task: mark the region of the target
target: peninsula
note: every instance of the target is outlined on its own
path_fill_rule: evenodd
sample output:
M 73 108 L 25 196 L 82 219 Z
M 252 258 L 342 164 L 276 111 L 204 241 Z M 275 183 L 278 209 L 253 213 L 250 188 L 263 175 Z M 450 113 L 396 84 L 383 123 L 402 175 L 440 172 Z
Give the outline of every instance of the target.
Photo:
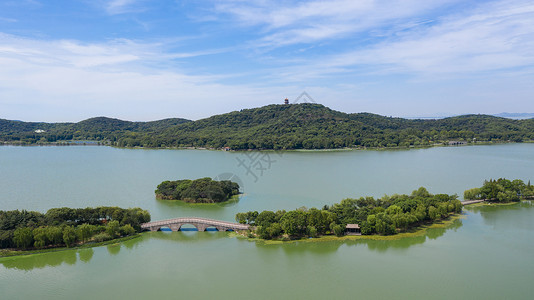
M 73 247 L 88 244 L 97 245 L 102 242 L 111 241 L 124 237 L 131 236 L 142 231 L 141 224 L 149 222 L 151 217 L 148 211 L 138 208 L 123 209 L 118 207 L 72 208 L 51 208 L 44 214 L 39 212 L 22 210 L 6 211 L 0 211 L 0 256 L 22 254 L 20 250 L 33 251 L 43 251 L 43 249 L 52 249 L 64 247 Z

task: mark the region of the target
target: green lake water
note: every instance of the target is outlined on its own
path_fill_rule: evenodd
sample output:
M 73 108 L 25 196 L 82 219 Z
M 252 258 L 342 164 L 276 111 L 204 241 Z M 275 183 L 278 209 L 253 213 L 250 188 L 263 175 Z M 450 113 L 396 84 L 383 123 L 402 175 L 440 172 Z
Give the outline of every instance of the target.
M 446 299 L 533 299 L 534 288 L 534 205 L 529 202 L 508 206 L 467 208 L 464 217 L 445 229 L 431 229 L 423 236 L 390 241 L 362 241 L 300 242 L 285 244 L 265 244 L 217 232 L 153 232 L 120 244 L 93 248 L 0 259 L 0 299 L 252 299 Z M 254 153 L 188 150 L 137 150 L 90 146 L 50 147 L 0 147 L 0 210 L 23 209 L 45 211 L 52 207 L 80 207 L 106 205 L 129 207 L 139 206 L 150 211 L 153 220 L 186 216 L 197 216 L 232 221 L 237 211 L 291 209 L 299 207 L 321 207 L 347 197 L 374 196 L 396 193 L 409 193 L 420 186 L 425 186 L 433 193 L 462 194 L 465 189 L 481 185 L 484 179 L 500 177 L 534 179 L 534 144 L 508 144 L 492 146 L 449 147 L 402 151 L 274 152 Z M 162 180 L 207 177 L 230 177 L 241 182 L 244 193 L 237 200 L 218 205 L 189 205 L 174 201 L 157 201 L 152 192 Z

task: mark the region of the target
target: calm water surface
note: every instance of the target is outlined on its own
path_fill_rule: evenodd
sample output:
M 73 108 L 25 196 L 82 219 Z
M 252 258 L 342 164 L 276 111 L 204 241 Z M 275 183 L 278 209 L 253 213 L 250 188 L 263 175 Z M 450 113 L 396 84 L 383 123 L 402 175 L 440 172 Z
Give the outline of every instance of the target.
M 392 298 L 397 299 L 430 298 L 531 299 L 534 294 L 534 221 L 534 207 L 530 202 L 512 206 L 472 208 L 450 228 L 430 230 L 426 236 L 392 241 L 324 242 L 271 245 L 230 237 L 228 233 L 209 232 L 147 233 L 140 238 L 118 245 L 21 257 L 0 259 L 0 299 L 87 299 L 168 298 L 223 299 L 275 298 L 316 299 Z M 137 206 L 150 210 L 153 220 L 183 216 L 200 216 L 232 221 L 236 211 L 292 209 L 302 206 L 316 207 L 337 202 L 343 198 L 409 192 L 424 185 L 433 193 L 462 194 L 463 190 L 480 185 L 485 178 L 507 177 L 528 180 L 534 177 L 534 144 L 512 144 L 511 145 L 444 148 L 403 151 L 265 152 L 256 158 L 254 153 L 233 153 L 218 151 L 169 150 L 133 150 L 102 147 L 0 147 L 0 210 L 23 209 L 45 211 L 52 207 L 80 207 L 104 205 L 127 207 Z M 224 174 L 242 182 L 244 193 L 236 201 L 219 205 L 190 205 L 155 200 L 153 190 L 163 180 L 215 176 Z M 250 165 L 250 160 L 263 162 L 263 175 L 258 164 Z

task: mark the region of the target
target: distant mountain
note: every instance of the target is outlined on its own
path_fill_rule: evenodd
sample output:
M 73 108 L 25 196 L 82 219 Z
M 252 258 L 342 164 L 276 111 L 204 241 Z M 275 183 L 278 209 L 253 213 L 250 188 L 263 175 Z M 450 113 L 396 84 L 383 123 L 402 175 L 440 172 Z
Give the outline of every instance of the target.
M 470 143 L 474 141 L 517 141 L 534 140 L 534 119 L 524 120 L 516 120 L 486 115 L 468 115 L 432 120 L 395 118 L 382 116 L 370 113 L 343 113 L 318 104 L 303 103 L 287 105 L 272 105 L 251 109 L 247 109 L 214 116 L 196 121 L 181 119 L 168 119 L 151 122 L 132 122 L 102 117 L 94 118 L 75 123 L 30 123 L 0 120 L 0 141 L 25 144 L 55 142 L 70 140 L 87 140 L 104 141 L 108 144 L 123 147 L 195 147 L 243 149 L 321 149 L 351 147 L 401 147 L 422 146 L 461 140 Z M 47 131 L 42 133 L 35 133 L 38 128 Z
M 95 117 L 75 123 L 57 123 L 29 122 L 15 121 L 0 119 L 0 141 L 17 144 L 49 143 L 76 140 L 89 140 L 115 142 L 119 137 L 140 132 L 144 134 L 154 134 L 172 126 L 192 121 L 186 119 L 174 118 L 148 122 L 133 122 L 104 117 Z
M 506 118 L 517 119 L 527 119 L 534 118 L 534 113 L 512 113 L 502 112 L 504 113 L 495 114 L 494 116 Z

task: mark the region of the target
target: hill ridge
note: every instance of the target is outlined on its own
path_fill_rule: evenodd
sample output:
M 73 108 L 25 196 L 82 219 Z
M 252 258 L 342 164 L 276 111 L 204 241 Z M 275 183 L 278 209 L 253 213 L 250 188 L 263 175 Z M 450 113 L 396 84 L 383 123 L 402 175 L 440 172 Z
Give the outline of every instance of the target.
M 285 105 L 275 104 L 229 112 L 193 121 L 178 118 L 174 118 L 145 122 L 135 122 L 105 117 L 94 117 L 75 123 L 44 123 L 40 122 L 16 123 L 12 121 L 0 119 L 0 141 L 11 143 L 44 143 L 57 142 L 73 139 L 84 139 L 104 141 L 108 144 L 121 147 L 194 147 L 217 148 L 228 147 L 235 150 L 254 149 L 321 149 L 351 147 L 402 147 L 425 146 L 456 140 L 460 140 L 469 143 L 476 141 L 513 141 L 517 142 L 534 140 L 534 119 L 516 120 L 488 115 L 474 114 L 438 119 L 409 119 L 383 116 L 367 112 L 357 113 L 348 113 L 337 111 L 320 104 L 303 103 Z M 33 131 L 39 126 L 47 132 L 38 134 Z

